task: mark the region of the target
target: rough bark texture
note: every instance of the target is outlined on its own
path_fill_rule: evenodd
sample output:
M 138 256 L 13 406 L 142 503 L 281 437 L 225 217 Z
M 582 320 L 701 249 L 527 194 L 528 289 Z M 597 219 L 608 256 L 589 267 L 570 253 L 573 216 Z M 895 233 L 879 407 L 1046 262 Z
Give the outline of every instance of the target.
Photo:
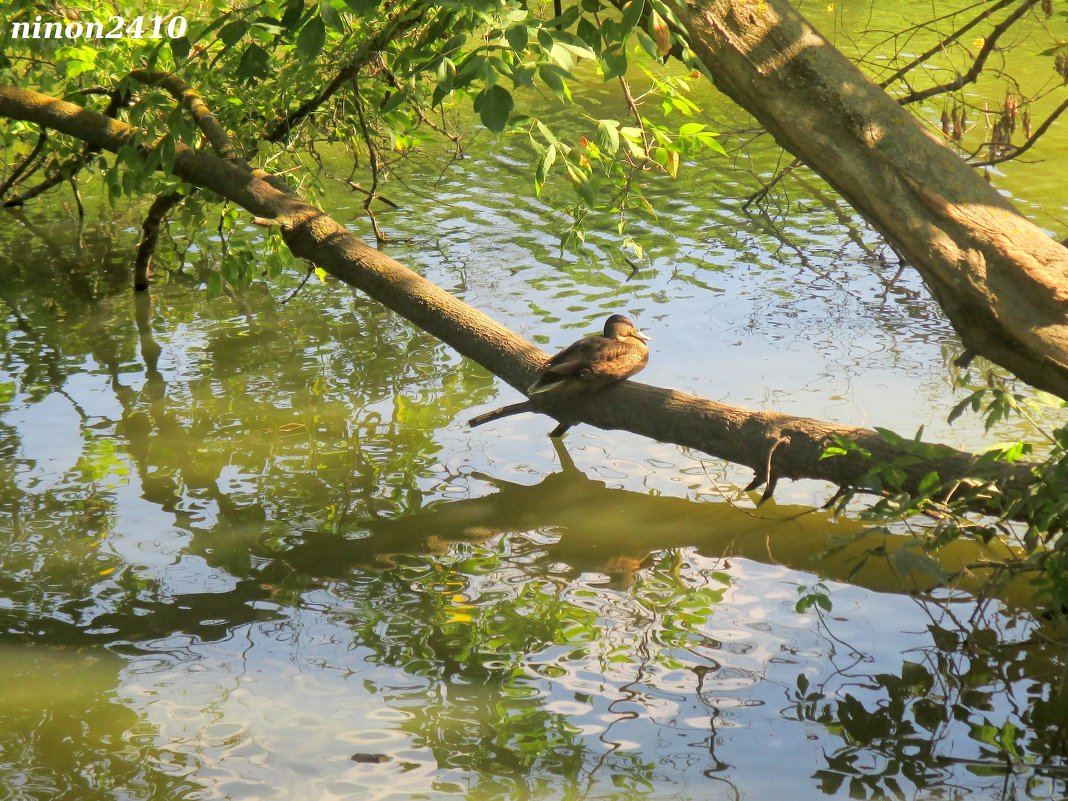
M 1003 366 L 1031 384 L 1068 400 L 1068 250 L 1016 212 L 1009 202 L 806 23 L 787 0 L 694 0 L 673 3 L 688 30 L 694 52 L 708 67 L 717 87 L 749 112 L 787 149 L 812 167 L 877 228 L 920 273 L 968 348 Z
M 928 472 L 937 471 L 946 482 L 965 475 L 978 475 L 1021 486 L 1031 477 L 1031 466 L 981 462 L 975 455 L 933 444 L 923 456 L 886 442 L 876 432 L 771 412 L 754 412 L 675 391 L 626 381 L 590 396 L 538 394 L 530 402 L 539 411 L 566 423 L 585 422 L 605 429 L 619 429 L 688 447 L 751 468 L 764 482 L 782 477 L 823 479 L 844 486 L 857 486 L 862 474 L 874 464 L 905 458 L 906 487 L 914 489 Z M 307 259 L 389 307 L 522 391 L 533 381 L 548 355 L 500 324 L 365 243 L 334 220 L 293 193 L 280 178 L 179 145 L 173 172 L 183 179 L 238 204 L 262 220 L 279 225 L 293 254 Z M 37 92 L 0 85 L 0 116 L 31 121 L 113 152 L 131 141 L 133 130 L 121 122 Z M 848 438 L 871 452 L 871 460 L 856 455 L 827 459 L 820 457 L 836 436 Z

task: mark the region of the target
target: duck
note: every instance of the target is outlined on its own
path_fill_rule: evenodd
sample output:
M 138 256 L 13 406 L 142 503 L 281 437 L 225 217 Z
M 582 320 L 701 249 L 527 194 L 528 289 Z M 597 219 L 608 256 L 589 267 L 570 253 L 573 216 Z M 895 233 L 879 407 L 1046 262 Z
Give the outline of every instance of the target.
M 642 333 L 629 318 L 621 314 L 614 314 L 606 320 L 602 334 L 587 336 L 573 343 L 549 359 L 542 368 L 539 377 L 527 390 L 527 396 L 548 392 L 592 392 L 635 375 L 646 366 L 649 354 L 647 344 L 652 339 Z
M 585 337 L 573 343 L 545 362 L 536 381 L 527 389 L 528 399 L 493 410 L 470 419 L 469 424 L 472 428 L 509 416 L 538 410 L 532 399 L 542 393 L 561 393 L 594 392 L 635 375 L 645 367 L 648 361 L 648 348 L 646 344 L 652 339 L 639 331 L 630 319 L 620 314 L 614 314 L 606 320 L 602 334 Z M 562 421 L 548 436 L 558 438 L 573 426 L 573 422 Z

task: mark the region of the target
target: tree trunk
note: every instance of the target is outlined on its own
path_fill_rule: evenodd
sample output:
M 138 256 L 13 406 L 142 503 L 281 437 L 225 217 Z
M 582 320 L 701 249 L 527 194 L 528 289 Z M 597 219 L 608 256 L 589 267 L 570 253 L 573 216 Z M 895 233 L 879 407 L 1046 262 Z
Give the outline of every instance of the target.
M 847 427 L 773 412 L 754 412 L 671 390 L 626 381 L 589 396 L 540 393 L 529 400 L 534 409 L 567 423 L 585 422 L 605 429 L 619 429 L 690 448 L 754 469 L 759 482 L 773 486 L 779 477 L 823 479 L 842 486 L 863 486 L 863 474 L 875 465 L 899 462 L 905 478 L 902 488 L 915 493 L 926 474 L 936 471 L 947 488 L 961 476 L 981 476 L 1021 488 L 1030 480 L 1033 465 L 997 463 L 941 445 L 928 445 L 924 453 L 889 442 L 873 430 Z M 236 203 L 264 221 L 279 225 L 293 255 L 309 260 L 346 283 L 361 290 L 478 363 L 521 391 L 531 384 L 548 355 L 503 326 L 357 238 L 354 234 L 292 192 L 280 178 L 179 144 L 174 163 L 174 175 Z M 33 122 L 113 152 L 132 141 L 133 129 L 123 123 L 75 105 L 33 91 L 0 85 L 0 116 Z M 869 452 L 822 459 L 824 450 L 838 438 L 850 439 Z
M 673 3 L 689 34 L 692 49 L 708 68 L 717 87 L 754 116 L 783 147 L 806 162 L 860 212 L 919 271 L 967 348 L 1005 367 L 1034 386 L 1068 399 L 1068 250 L 1020 215 L 1003 196 L 813 29 L 786 0 L 693 0 Z

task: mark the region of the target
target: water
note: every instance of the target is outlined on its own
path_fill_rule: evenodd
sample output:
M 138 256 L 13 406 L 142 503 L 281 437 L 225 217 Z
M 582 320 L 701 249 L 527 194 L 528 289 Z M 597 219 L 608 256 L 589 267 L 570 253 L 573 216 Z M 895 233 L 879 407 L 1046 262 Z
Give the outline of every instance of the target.
M 1054 692 L 1065 676 L 1061 634 L 1039 616 L 1026 581 L 984 593 L 981 575 L 930 593 L 924 575 L 897 576 L 872 548 L 913 548 L 910 538 L 813 511 L 832 489 L 809 481 L 785 485 L 759 510 L 735 492 L 751 475 L 706 457 L 626 434 L 576 427 L 560 445 L 545 437 L 553 421 L 524 415 L 469 431 L 464 421 L 517 395 L 427 335 L 345 287 L 313 281 L 283 305 L 304 274 L 299 264 L 276 285 L 206 302 L 197 270 L 213 267 L 218 245 L 203 235 L 180 275 L 163 276 L 149 300 L 130 298 L 128 268 L 139 216 L 97 205 L 81 239 L 61 208 L 36 208 L 0 220 L 5 265 L 0 274 L 0 664 L 0 784 L 6 797 L 22 799 L 425 798 L 1062 798 L 1064 791 L 1064 714 Z M 428 194 L 418 159 L 387 188 L 403 210 L 382 214 L 394 256 L 548 349 L 558 348 L 623 310 L 655 339 L 643 380 L 742 405 L 898 430 L 969 447 L 1035 432 L 1013 423 L 987 436 L 976 418 L 944 423 L 957 399 L 945 368 L 960 346 L 920 284 L 831 193 L 803 174 L 766 212 L 743 213 L 740 200 L 756 188 L 749 170 L 771 174 L 779 156 L 760 142 L 744 158 L 694 167 L 651 188 L 658 216 L 634 224 L 650 258 L 635 271 L 616 250 L 612 226 L 591 229 L 586 250 L 559 252 L 559 219 L 530 194 L 522 139 L 484 137 Z M 360 200 L 333 190 L 322 205 L 366 236 Z M 962 541 L 942 557 L 948 570 L 999 554 Z M 795 603 L 824 580 L 834 610 L 796 613 Z M 584 109 L 617 108 L 612 88 L 592 85 Z M 160 257 L 170 264 L 187 243 L 178 229 Z M 1026 188 L 1025 166 L 1006 168 L 1008 187 Z M 732 113 L 708 97 L 721 131 L 732 126 Z M 1026 194 L 1058 214 L 1054 197 Z

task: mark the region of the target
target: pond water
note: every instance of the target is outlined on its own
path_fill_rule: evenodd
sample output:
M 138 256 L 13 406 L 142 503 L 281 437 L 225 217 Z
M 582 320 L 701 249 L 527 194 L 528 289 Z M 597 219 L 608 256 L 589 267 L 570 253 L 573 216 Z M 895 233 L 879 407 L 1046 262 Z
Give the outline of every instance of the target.
M 129 270 L 140 213 L 95 204 L 82 234 L 57 201 L 0 218 L 0 667 L 0 796 L 16 799 L 488 799 L 1063 798 L 1066 766 L 1063 635 L 1042 619 L 1026 586 L 981 594 L 982 582 L 926 592 L 922 576 L 899 576 L 872 550 L 916 547 L 904 533 L 876 530 L 814 510 L 833 490 L 814 483 L 787 484 L 762 508 L 737 492 L 751 476 L 700 454 L 624 434 L 577 426 L 558 444 L 545 437 L 553 421 L 523 415 L 469 430 L 466 419 L 518 396 L 423 332 L 341 285 L 312 281 L 284 303 L 304 274 L 298 264 L 277 283 L 206 302 L 200 270 L 215 267 L 218 242 L 196 237 L 182 272 L 161 277 L 149 297 L 131 298 Z M 799 173 L 766 208 L 743 211 L 742 202 L 781 161 L 771 142 L 724 139 L 736 158 L 694 165 L 650 190 L 658 215 L 633 226 L 649 256 L 635 268 L 619 254 L 612 224 L 589 228 L 585 249 L 560 252 L 560 218 L 531 194 L 525 141 L 472 131 L 468 154 L 437 181 L 439 153 L 401 165 L 387 192 L 402 208 L 380 216 L 394 256 L 550 351 L 598 327 L 610 312 L 625 311 L 654 339 L 644 381 L 742 405 L 898 430 L 971 448 L 1035 433 L 1015 423 L 985 435 L 978 417 L 944 422 L 960 394 L 947 367 L 961 346 L 918 280 L 819 180 Z M 358 198 L 332 189 L 321 205 L 368 237 Z M 615 116 L 619 103 L 613 86 L 588 85 L 581 102 L 593 116 Z M 720 131 L 747 124 L 709 91 L 702 100 Z M 823 580 L 834 608 L 797 613 L 794 604 Z M 942 557 L 949 570 L 990 554 L 961 542 Z M 1034 188 L 1026 164 L 996 175 L 1017 195 Z M 1027 201 L 1064 218 L 1064 202 L 1038 189 Z M 177 230 L 163 261 L 191 243 Z

